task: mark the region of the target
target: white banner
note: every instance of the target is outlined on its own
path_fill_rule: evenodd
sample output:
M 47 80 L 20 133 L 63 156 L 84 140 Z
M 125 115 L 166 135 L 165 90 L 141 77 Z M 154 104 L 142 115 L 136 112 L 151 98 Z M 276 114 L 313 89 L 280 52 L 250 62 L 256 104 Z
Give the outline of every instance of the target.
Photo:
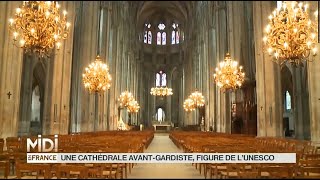
M 296 153 L 27 153 L 27 163 L 296 163 Z

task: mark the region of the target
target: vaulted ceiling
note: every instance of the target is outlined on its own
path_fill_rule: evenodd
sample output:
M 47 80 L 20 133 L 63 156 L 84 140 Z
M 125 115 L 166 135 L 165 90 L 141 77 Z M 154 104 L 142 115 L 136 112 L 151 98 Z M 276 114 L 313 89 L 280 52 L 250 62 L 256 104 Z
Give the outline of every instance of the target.
M 136 2 L 138 3 L 137 14 L 137 25 L 138 27 L 142 27 L 145 22 L 156 20 L 162 20 L 171 19 L 178 22 L 179 23 L 183 23 L 187 20 L 191 5 L 192 2 L 188 1 L 144 1 L 140 2 Z

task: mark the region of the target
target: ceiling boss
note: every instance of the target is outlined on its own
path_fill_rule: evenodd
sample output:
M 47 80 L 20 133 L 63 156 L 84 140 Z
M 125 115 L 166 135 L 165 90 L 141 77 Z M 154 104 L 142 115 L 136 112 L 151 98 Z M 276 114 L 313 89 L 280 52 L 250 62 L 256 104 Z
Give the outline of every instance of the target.
M 311 54 L 315 57 L 317 50 L 316 46 L 317 42 L 318 27 L 317 22 L 318 11 L 313 14 L 315 21 L 311 21 L 308 12 L 308 5 L 301 2 L 300 3 L 294 2 L 284 2 L 274 10 L 272 14 L 269 17 L 269 22 L 265 30 L 265 36 L 263 40 L 265 44 L 265 50 L 274 57 L 271 59 L 282 66 L 288 62 L 292 64 L 295 67 L 302 66 L 304 61 L 311 61 L 314 59 L 309 59 L 309 55 Z
M 58 49 L 61 47 L 61 40 L 66 39 L 70 28 L 70 23 L 66 21 L 67 12 L 65 10 L 61 16 L 60 14 L 60 5 L 55 1 L 23 1 L 22 7 L 17 8 L 15 14 L 14 18 L 9 19 L 9 24 L 10 30 L 13 36 L 14 43 L 15 45 L 24 49 L 26 53 L 35 53 L 41 57 L 49 57 L 54 47 Z

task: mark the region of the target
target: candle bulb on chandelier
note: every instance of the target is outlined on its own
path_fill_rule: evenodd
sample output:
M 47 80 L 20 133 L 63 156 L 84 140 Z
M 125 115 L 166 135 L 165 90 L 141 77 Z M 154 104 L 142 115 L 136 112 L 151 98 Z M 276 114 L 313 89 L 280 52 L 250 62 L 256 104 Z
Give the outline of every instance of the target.
M 67 29 L 69 29 L 70 25 L 70 23 L 68 21 L 66 24 Z
M 15 41 L 18 35 L 18 33 L 16 32 L 13 33 L 14 37 L 14 39 Z
M 57 44 L 56 43 L 57 46 L 58 51 L 59 50 L 61 45 L 60 41 L 59 43 L 58 41 Z
M 306 9 L 304 9 L 306 13 L 308 5 L 307 3 L 304 7 Z
M 48 12 L 47 10 L 45 14 L 47 19 L 48 17 L 49 19 L 50 14 L 49 10 Z
M 10 24 L 12 27 L 14 20 L 13 19 L 9 19 Z
M 20 40 L 21 47 L 22 46 L 24 46 L 25 42 L 24 40 Z
M 16 11 L 16 13 L 20 14 L 21 13 L 21 9 L 19 8 L 17 8 Z

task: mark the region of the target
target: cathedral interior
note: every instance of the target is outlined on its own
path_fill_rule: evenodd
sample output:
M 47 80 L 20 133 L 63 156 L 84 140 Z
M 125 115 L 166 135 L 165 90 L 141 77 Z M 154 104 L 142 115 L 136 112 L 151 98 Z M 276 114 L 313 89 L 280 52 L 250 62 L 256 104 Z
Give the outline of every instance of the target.
M 82 134 L 87 138 L 97 136 L 123 138 L 114 133 L 124 133 L 125 138 L 152 138 L 143 141 L 148 143 L 169 133 L 168 139 L 190 153 L 189 145 L 196 146 L 198 141 L 191 141 L 192 138 L 212 138 L 217 136 L 261 138 L 258 143 L 283 142 L 309 142 L 308 146 L 320 147 L 320 58 L 316 51 L 320 49 L 318 29 L 318 1 L 303 2 L 309 6 L 279 1 L 59 1 L 59 5 L 53 1 L 42 6 L 20 1 L 0 1 L 0 8 L 0 92 L 0 144 L 0 163 L 2 152 L 7 151 L 5 147 L 11 138 L 29 137 L 40 135 L 47 136 L 58 134 L 66 138 L 74 134 Z M 208 167 L 204 166 L 205 177 L 198 166 L 189 166 L 197 175 L 192 178 L 208 178 L 206 171 Z M 320 151 L 314 150 L 319 160 Z M 210 177 L 223 177 L 215 174 Z M 152 142 L 149 148 L 153 148 Z

